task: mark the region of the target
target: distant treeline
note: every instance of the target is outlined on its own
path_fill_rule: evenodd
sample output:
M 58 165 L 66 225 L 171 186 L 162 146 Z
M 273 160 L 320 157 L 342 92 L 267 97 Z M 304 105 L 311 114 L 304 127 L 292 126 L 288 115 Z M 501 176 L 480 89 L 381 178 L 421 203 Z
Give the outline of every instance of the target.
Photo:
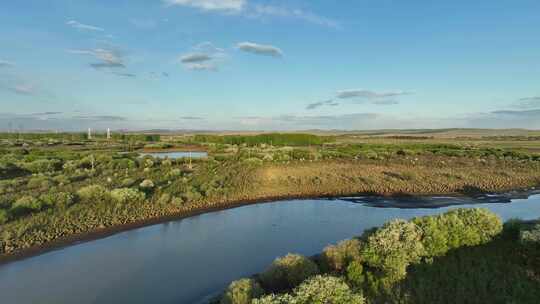
M 310 134 L 294 133 L 287 134 L 279 133 L 267 133 L 269 134 L 249 135 L 227 135 L 223 136 L 213 135 L 197 135 L 193 137 L 193 142 L 204 143 L 233 144 L 238 145 L 244 144 L 251 146 L 262 144 L 267 144 L 277 146 L 297 146 L 320 145 L 324 143 L 336 141 L 334 137 L 326 136 L 319 136 Z
M 88 139 L 88 135 L 84 132 L 80 132 L 70 133 L 65 132 L 63 133 L 0 133 L 0 139 L 21 140 L 39 140 L 43 141 L 52 140 L 83 141 Z M 138 141 L 153 142 L 160 141 L 160 135 L 154 134 L 132 134 L 112 133 L 111 136 L 112 139 L 118 141 Z M 92 139 L 107 139 L 107 134 L 105 133 L 92 133 Z

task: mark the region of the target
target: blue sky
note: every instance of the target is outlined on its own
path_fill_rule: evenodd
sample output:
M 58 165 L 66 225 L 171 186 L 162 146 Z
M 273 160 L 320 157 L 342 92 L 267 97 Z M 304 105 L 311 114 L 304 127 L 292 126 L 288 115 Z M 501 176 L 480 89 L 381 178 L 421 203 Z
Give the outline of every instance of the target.
M 418 128 L 467 127 L 509 128 L 514 127 L 540 129 L 540 1 L 483 1 L 410 1 L 204 0 L 71 0 L 23 0 L 4 2 L 0 11 L 0 128 L 82 130 L 88 127 L 106 128 L 146 129 L 150 128 L 264 130 Z

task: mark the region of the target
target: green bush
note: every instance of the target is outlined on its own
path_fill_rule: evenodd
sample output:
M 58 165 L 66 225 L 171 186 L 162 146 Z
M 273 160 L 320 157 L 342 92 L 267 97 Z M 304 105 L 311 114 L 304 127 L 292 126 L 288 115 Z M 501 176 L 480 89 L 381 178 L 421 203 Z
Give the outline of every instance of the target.
M 35 212 L 39 212 L 43 207 L 43 203 L 38 199 L 34 197 L 30 196 L 24 196 L 15 201 L 15 202 L 11 207 L 11 213 L 16 216 L 20 216 Z
M 60 160 L 54 159 L 50 160 L 46 159 L 40 159 L 29 162 L 26 162 L 21 164 L 22 167 L 27 170 L 33 173 L 45 173 L 58 170 L 62 167 L 62 163 Z
M 46 189 L 49 188 L 54 185 L 53 181 L 49 178 L 45 176 L 36 176 L 29 179 L 27 186 L 30 188 Z
M 111 191 L 111 196 L 114 201 L 118 203 L 139 202 L 140 202 L 144 201 L 145 197 L 145 193 L 139 191 L 131 188 L 118 188 L 120 189 L 115 189 Z
M 93 203 L 109 201 L 111 198 L 111 194 L 107 189 L 102 186 L 98 185 L 90 185 L 77 190 L 77 194 L 81 201 L 85 203 Z
M 501 220 L 497 215 L 486 209 L 455 209 L 440 215 L 415 218 L 412 222 L 416 224 L 423 232 L 422 242 L 426 251 L 426 256 L 431 257 L 440 256 L 446 254 L 449 250 L 465 246 L 473 246 L 486 243 L 502 231 L 503 225 Z
M 363 271 L 363 267 L 361 263 L 358 261 L 352 261 L 348 266 L 346 270 L 346 277 L 348 281 L 351 284 L 355 287 L 360 287 L 363 283 L 365 279 Z
M 128 188 L 134 186 L 137 182 L 137 180 L 132 178 L 126 178 L 122 180 L 120 184 L 121 187 Z
M 306 279 L 319 273 L 319 270 L 316 264 L 311 260 L 305 256 L 294 254 L 290 254 L 276 259 L 274 261 L 267 270 L 260 274 L 260 279 L 263 286 L 267 291 L 278 291 L 287 290 L 295 287 Z
M 409 264 L 419 262 L 421 258 L 425 253 L 424 247 L 421 241 L 422 237 L 422 231 L 418 226 L 413 223 L 402 220 L 395 220 L 386 224 L 367 237 L 367 241 L 362 250 L 362 257 L 369 266 L 383 270 L 389 277 L 397 280 L 403 278 L 406 274 L 406 269 Z
M 9 221 L 9 215 L 7 210 L 1 209 L 0 210 L 0 225 L 4 224 Z
M 253 304 L 283 304 L 287 303 L 302 304 L 361 304 L 365 303 L 364 297 L 360 294 L 355 294 L 345 282 L 340 278 L 329 276 L 323 276 L 317 275 L 303 283 L 294 290 L 293 294 L 278 295 L 272 295 L 252 301 Z
M 76 202 L 75 196 L 71 193 L 63 192 L 49 192 L 51 193 L 47 193 L 40 196 L 40 200 L 46 205 L 48 206 L 52 206 L 60 208 L 66 208 L 72 205 Z
M 245 278 L 232 282 L 228 287 L 219 304 L 251 304 L 252 299 L 260 297 L 264 292 L 261 287 L 257 282 L 252 279 Z
M 330 272 L 339 273 L 343 272 L 352 261 L 361 261 L 361 244 L 360 240 L 356 239 L 351 239 L 349 240 L 345 240 L 340 242 L 336 245 L 332 245 L 325 247 L 320 257 L 321 265 L 321 269 L 325 272 Z

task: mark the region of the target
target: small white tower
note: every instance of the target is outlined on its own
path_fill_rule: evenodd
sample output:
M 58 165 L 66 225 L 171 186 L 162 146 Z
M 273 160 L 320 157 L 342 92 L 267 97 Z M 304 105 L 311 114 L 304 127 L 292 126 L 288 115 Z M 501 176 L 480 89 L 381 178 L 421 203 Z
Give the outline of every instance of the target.
M 111 138 L 110 128 L 107 128 L 107 140 L 110 140 Z
M 91 128 L 88 128 L 88 140 L 91 140 L 92 138 L 91 132 Z

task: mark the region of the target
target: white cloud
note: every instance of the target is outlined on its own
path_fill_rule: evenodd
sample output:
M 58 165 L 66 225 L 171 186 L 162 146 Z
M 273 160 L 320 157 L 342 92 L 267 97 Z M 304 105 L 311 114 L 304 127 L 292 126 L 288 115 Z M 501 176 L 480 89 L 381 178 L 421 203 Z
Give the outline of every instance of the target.
M 106 31 L 102 28 L 90 25 L 80 23 L 80 22 L 73 20 L 71 20 L 66 23 L 66 24 L 72 27 L 80 30 L 93 31 L 97 31 L 101 32 Z
M 283 52 L 278 48 L 274 46 L 268 45 L 263 45 L 251 42 L 242 42 L 237 44 L 237 48 L 243 51 L 259 55 L 263 55 L 277 57 L 281 57 L 283 56 Z
M 246 0 L 164 0 L 165 4 L 172 5 L 187 6 L 209 11 L 222 11 L 239 12 L 243 10 L 247 2 Z

